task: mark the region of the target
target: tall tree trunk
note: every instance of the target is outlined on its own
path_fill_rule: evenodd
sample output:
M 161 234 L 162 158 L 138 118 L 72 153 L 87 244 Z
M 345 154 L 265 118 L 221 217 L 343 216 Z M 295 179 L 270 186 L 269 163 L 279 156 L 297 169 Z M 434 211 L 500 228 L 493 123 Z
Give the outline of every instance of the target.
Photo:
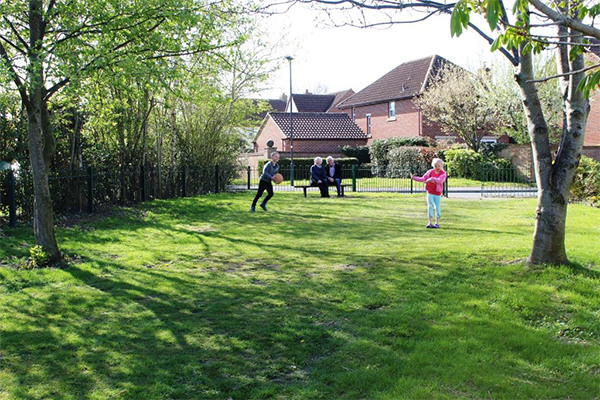
M 562 139 L 556 160 L 553 164 L 546 121 L 544 117 L 535 84 L 529 81 L 534 80 L 532 54 L 521 55 L 521 62 L 516 75 L 517 82 L 520 86 L 533 152 L 535 171 L 538 188 L 538 199 L 532 250 L 528 259 L 530 264 L 564 264 L 568 262 L 565 247 L 565 238 L 566 218 L 570 187 L 580 158 L 587 117 L 589 110 L 589 103 L 582 93 L 576 90 L 579 81 L 583 78 L 583 74 L 570 75 L 568 89 L 565 98 L 565 122 Z M 563 49 L 558 54 L 558 68 L 567 68 L 572 71 L 583 68 L 583 56 L 578 56 L 569 66 L 563 57 L 568 52 Z
M 48 167 L 54 151 L 54 143 L 53 138 L 47 138 L 51 133 L 49 127 L 48 109 L 45 96 L 43 65 L 39 59 L 38 51 L 43 34 L 42 0 L 31 0 L 29 4 L 30 40 L 31 47 L 29 73 L 29 103 L 27 108 L 28 122 L 29 150 L 33 177 L 34 195 L 34 232 L 36 241 L 50 257 L 52 262 L 59 260 L 61 256 L 55 236 L 53 208 L 48 179 Z

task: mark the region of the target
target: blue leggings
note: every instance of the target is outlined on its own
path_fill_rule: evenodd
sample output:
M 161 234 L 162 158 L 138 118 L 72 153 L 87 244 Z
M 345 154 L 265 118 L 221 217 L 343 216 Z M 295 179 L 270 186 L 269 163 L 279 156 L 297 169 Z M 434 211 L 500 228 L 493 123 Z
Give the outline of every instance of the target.
M 441 217 L 441 196 L 439 195 L 433 195 L 429 193 L 427 193 L 428 214 L 430 218 L 433 218 L 434 214 L 434 208 L 438 219 Z

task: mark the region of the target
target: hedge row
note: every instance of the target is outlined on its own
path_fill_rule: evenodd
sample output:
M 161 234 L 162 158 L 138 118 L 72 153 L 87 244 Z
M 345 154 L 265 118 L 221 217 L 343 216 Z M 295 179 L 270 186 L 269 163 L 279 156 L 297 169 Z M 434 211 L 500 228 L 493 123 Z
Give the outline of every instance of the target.
M 485 157 L 481 154 L 469 149 L 448 149 L 443 152 L 443 157 L 446 162 L 446 169 L 449 175 L 460 178 L 465 178 L 478 180 L 511 181 L 520 181 L 515 167 L 509 160 L 498 158 L 491 155 Z
M 582 156 L 571 188 L 571 195 L 573 200 L 578 201 L 586 201 L 597 207 L 600 207 L 600 163 L 586 156 Z
M 394 149 L 405 147 L 435 147 L 435 142 L 433 139 L 426 137 L 407 137 L 405 138 L 392 138 L 381 140 L 375 140 L 370 146 L 370 157 L 372 166 L 374 170 L 387 170 L 390 163 L 391 153 Z

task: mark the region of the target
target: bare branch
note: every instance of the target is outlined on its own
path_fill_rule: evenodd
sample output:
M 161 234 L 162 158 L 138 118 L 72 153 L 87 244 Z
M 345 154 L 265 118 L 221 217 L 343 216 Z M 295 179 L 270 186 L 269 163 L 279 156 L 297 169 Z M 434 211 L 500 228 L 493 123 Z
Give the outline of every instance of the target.
M 529 83 L 539 83 L 548 81 L 554 79 L 579 74 L 600 67 L 600 63 L 589 66 L 588 67 L 572 71 L 565 73 L 558 74 L 551 76 L 543 78 L 531 80 L 526 81 Z

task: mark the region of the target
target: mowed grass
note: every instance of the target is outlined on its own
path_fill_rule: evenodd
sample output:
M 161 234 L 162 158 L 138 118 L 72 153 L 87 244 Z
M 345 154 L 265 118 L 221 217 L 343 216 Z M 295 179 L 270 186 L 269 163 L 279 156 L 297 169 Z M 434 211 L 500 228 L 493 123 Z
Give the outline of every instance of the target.
M 352 194 L 345 198 L 320 199 L 312 192 L 307 199 L 297 193 L 276 193 L 268 212 L 247 213 L 251 193 L 219 195 L 146 203 L 135 209 L 116 209 L 111 215 L 58 229 L 63 250 L 82 259 L 65 270 L 17 270 L 10 266 L 12 257 L 23 257 L 32 241 L 28 227 L 3 232 L 0 247 L 0 399 L 341 399 L 568 398 L 591 399 L 600 397 L 600 210 L 577 204 L 569 207 L 567 246 L 573 266 L 529 268 L 518 262 L 529 254 L 536 203 L 532 200 L 477 200 L 443 199 L 442 230 L 425 230 L 424 198 L 417 195 Z

